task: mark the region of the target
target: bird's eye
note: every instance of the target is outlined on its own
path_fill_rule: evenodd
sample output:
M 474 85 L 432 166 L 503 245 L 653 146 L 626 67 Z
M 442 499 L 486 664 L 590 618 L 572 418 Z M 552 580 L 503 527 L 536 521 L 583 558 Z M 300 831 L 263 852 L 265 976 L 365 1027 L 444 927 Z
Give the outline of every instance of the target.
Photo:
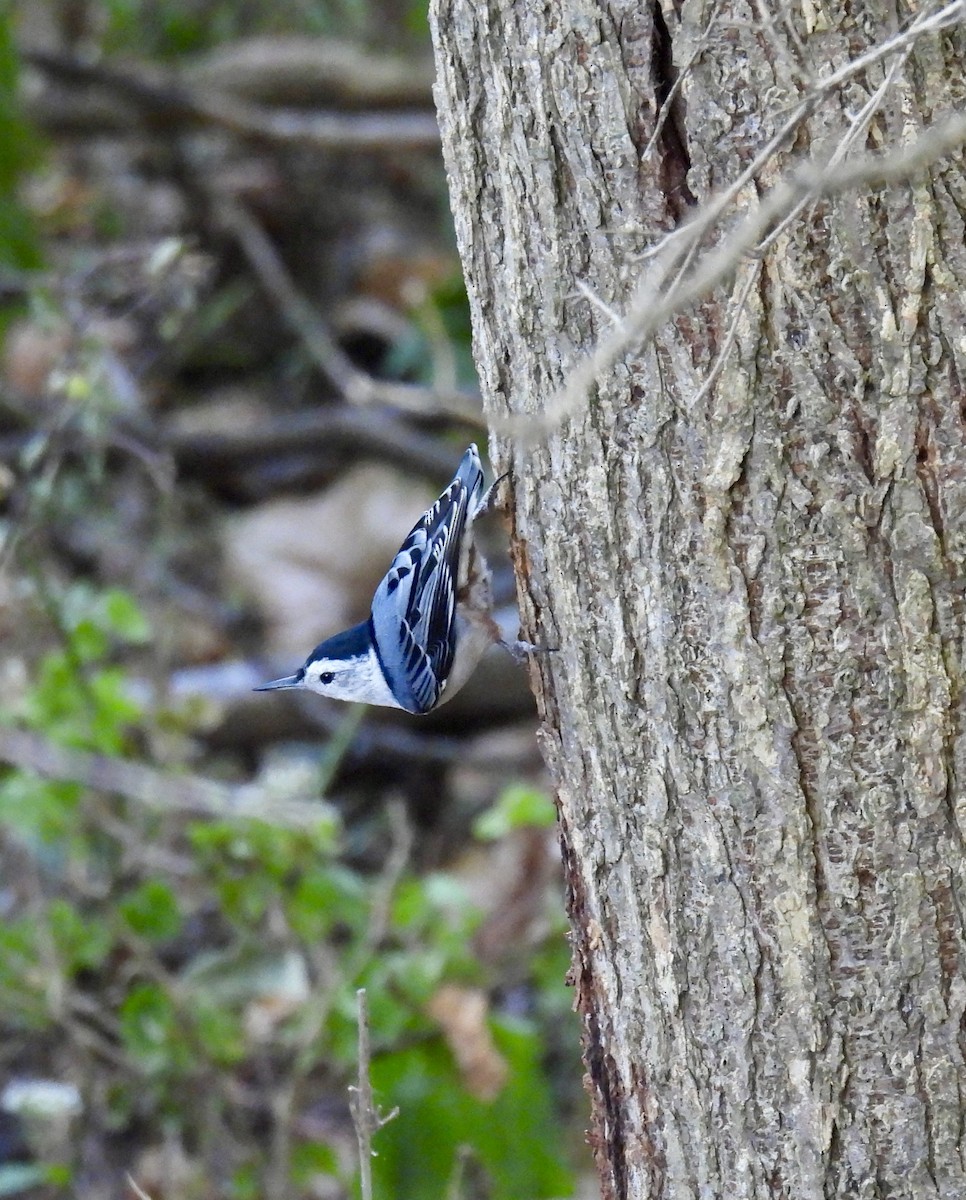
M 324 671 L 320 673 L 319 680 L 320 684 L 326 685 L 332 683 L 335 677 L 334 671 Z

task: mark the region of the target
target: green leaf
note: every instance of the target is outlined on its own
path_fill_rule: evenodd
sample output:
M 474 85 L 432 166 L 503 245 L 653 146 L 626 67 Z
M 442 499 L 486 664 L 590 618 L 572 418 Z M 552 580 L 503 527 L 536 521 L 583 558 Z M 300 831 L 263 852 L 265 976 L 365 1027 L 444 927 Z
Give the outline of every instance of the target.
M 293 1148 L 291 1156 L 291 1176 L 294 1183 L 311 1194 L 316 1194 L 317 1189 L 311 1188 L 314 1178 L 320 1176 L 339 1179 L 340 1175 L 338 1156 L 331 1146 L 321 1142 L 313 1141 L 300 1143 Z
M 128 1052 L 138 1061 L 146 1072 L 153 1074 L 189 1070 L 193 1060 L 193 1052 L 183 1034 L 177 1012 L 170 996 L 157 984 L 148 983 L 134 986 L 121 1005 L 119 1014 L 122 1039 Z
M 85 618 L 77 623 L 72 632 L 71 641 L 72 646 L 78 658 L 84 662 L 91 662 L 101 658 L 106 654 L 108 644 L 105 632 L 91 618 Z
M 46 974 L 40 966 L 36 922 L 32 917 L 0 923 L 0 1009 L 15 1028 L 40 1029 L 52 1022 L 47 1007 L 49 998 L 46 986 Z
M 120 589 L 110 589 L 102 595 L 100 602 L 105 628 L 128 643 L 142 643 L 148 640 L 151 632 L 149 623 L 131 595 Z
M 24 835 L 29 840 L 35 839 L 51 845 L 67 838 L 76 825 L 76 815 L 82 791 L 79 785 L 67 783 L 49 783 L 25 772 L 11 771 L 7 778 L 0 782 L 0 821 Z
M 48 905 L 47 916 L 50 930 L 58 950 L 68 969 L 72 971 L 99 967 L 111 949 L 112 941 L 110 931 L 105 921 L 96 917 L 87 918 L 66 900 L 54 900 Z
M 258 881 L 250 877 L 229 877 L 218 881 L 215 885 L 221 909 L 226 917 L 238 925 L 249 929 L 258 924 L 269 906 L 276 889 L 270 880 Z
M 392 922 L 395 927 L 402 930 L 416 930 L 426 923 L 432 915 L 432 906 L 421 881 L 417 879 L 407 879 L 398 884 L 392 906 Z
M 147 880 L 137 888 L 129 892 L 119 903 L 118 907 L 122 917 L 135 933 L 150 940 L 161 941 L 173 938 L 181 930 L 182 916 L 177 897 L 169 886 L 160 880 Z
M 241 1022 L 236 1015 L 217 1004 L 209 1003 L 196 997 L 192 1004 L 193 1015 L 200 1043 L 211 1061 L 220 1066 L 235 1066 L 245 1058 L 247 1046 Z
M 230 1193 L 234 1200 L 260 1200 L 262 1192 L 257 1164 L 254 1160 L 243 1164 L 237 1169 L 232 1177 L 232 1188 Z
M 354 933 L 361 933 L 366 927 L 369 917 L 369 901 L 366 886 L 359 875 L 343 867 L 334 864 L 310 870 L 303 874 L 286 903 L 286 914 L 294 932 L 305 941 L 321 940 L 340 927 Z
M 556 819 L 555 805 L 546 794 L 534 788 L 517 784 L 506 788 L 492 807 L 478 817 L 473 826 L 474 835 L 481 840 L 498 840 L 518 828 L 553 826 Z

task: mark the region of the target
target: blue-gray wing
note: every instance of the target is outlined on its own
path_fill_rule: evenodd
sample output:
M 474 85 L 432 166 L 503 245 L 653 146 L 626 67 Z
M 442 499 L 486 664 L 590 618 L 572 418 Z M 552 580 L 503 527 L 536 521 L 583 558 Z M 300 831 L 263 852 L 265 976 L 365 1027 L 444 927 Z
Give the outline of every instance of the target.
M 375 593 L 370 618 L 370 632 L 383 673 L 399 705 L 413 713 L 426 713 L 436 705 L 452 667 L 455 651 L 455 625 L 462 543 L 467 525 L 477 511 L 483 489 L 483 473 L 476 445 L 471 445 L 465 454 L 451 483 L 416 524 L 401 547 Z

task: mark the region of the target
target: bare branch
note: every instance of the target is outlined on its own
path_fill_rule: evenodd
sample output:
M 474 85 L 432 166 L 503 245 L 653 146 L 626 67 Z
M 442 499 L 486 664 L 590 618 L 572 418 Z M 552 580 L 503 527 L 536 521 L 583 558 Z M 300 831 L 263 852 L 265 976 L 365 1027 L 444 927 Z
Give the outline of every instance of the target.
M 730 354 L 736 339 L 739 322 L 751 291 L 758 279 L 761 271 L 761 262 L 750 263 L 746 280 L 742 285 L 733 303 L 729 325 L 725 339 L 708 375 L 690 403 L 691 408 L 696 407 L 704 398 L 716 382 Z
M 152 1200 L 148 1193 L 143 1190 L 131 1174 L 129 1172 L 126 1177 L 127 1183 L 137 1200 Z
M 940 9 L 932 13 L 922 12 L 907 28 L 881 44 L 872 47 L 868 52 L 850 61 L 837 71 L 817 81 L 818 86 L 825 91 L 838 87 L 848 79 L 894 53 L 911 48 L 914 42 L 927 33 L 940 31 L 966 18 L 966 0 L 952 0 Z
M 705 255 L 692 273 L 666 288 L 668 275 L 681 262 L 681 250 L 674 244 L 665 261 L 659 260 L 641 282 L 619 326 L 599 342 L 595 350 L 572 370 L 565 387 L 552 397 L 541 415 L 512 417 L 494 422 L 499 432 L 532 439 L 552 429 L 579 410 L 597 378 L 627 352 L 645 345 L 669 319 L 700 299 L 731 277 L 745 256 L 758 253 L 763 238 L 802 203 L 832 197 L 861 186 L 884 186 L 906 181 L 966 143 L 966 115 L 957 115 L 934 127 L 908 146 L 885 154 L 871 154 L 837 166 L 807 164 L 797 167 L 754 208 L 713 251 Z M 681 231 L 687 247 L 693 249 L 710 222 L 704 214 Z
M 215 206 L 219 219 L 236 239 L 260 281 L 301 341 L 308 354 L 344 399 L 359 406 L 380 403 L 426 415 L 446 415 L 482 427 L 482 421 L 469 396 L 456 392 L 445 394 L 430 388 L 378 381 L 356 368 L 338 344 L 312 302 L 300 292 L 270 238 L 242 205 L 227 199 L 216 199 Z
M 372 1135 L 398 1115 L 398 1107 L 383 1116 L 374 1103 L 370 1077 L 371 1053 L 370 1030 L 366 988 L 357 989 L 358 1015 L 358 1081 L 355 1087 L 350 1088 L 350 1102 L 353 1124 L 356 1131 L 360 1166 L 360 1186 L 362 1200 L 373 1200 L 371 1161 L 373 1156 Z
M 225 819 L 255 819 L 295 828 L 311 828 L 318 825 L 322 815 L 319 805 L 306 799 L 267 797 L 261 789 L 253 785 L 230 786 L 197 776 L 166 773 L 144 764 L 60 746 L 33 732 L 0 726 L 0 761 L 47 779 L 81 784 L 96 791 L 121 795 L 154 811 L 174 815 L 214 817 Z
M 143 67 L 137 72 L 102 63 L 91 63 L 72 56 L 41 49 L 25 50 L 24 60 L 51 77 L 77 88 L 97 88 L 122 101 L 115 116 L 118 122 L 130 123 L 132 109 L 137 121 L 156 127 L 173 127 L 203 124 L 218 127 L 246 139 L 332 150 L 397 151 L 401 148 L 434 148 L 439 142 L 438 126 L 432 109 L 352 113 L 267 109 L 247 102 L 237 95 L 192 87 L 174 75 Z
M 267 34 L 246 37 L 210 48 L 200 56 L 193 56 L 183 65 L 179 62 L 179 74 L 197 88 L 209 89 L 262 104 L 313 107 L 325 102 L 344 110 L 432 107 L 433 62 L 430 55 L 370 51 L 354 41 L 325 36 Z

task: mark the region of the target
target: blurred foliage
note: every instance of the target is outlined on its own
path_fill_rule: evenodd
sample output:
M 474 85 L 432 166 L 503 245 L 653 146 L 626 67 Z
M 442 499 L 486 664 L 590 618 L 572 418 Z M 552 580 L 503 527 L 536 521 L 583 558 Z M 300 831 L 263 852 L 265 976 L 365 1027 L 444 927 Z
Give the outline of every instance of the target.
M 428 385 L 437 384 L 442 376 L 452 388 L 471 388 L 476 382 L 476 371 L 472 353 L 472 331 L 465 283 L 460 273 L 427 290 L 412 312 L 413 321 L 406 335 L 390 349 L 382 368 L 388 378 L 404 378 Z
M 383 1056 L 374 1063 L 372 1078 L 377 1093 L 399 1106 L 399 1114 L 380 1132 L 373 1167 L 376 1194 L 383 1196 L 406 1196 L 408 1200 L 434 1200 L 454 1193 L 460 1167 L 469 1159 L 484 1174 L 486 1195 L 493 1197 L 565 1196 L 573 1190 L 573 1180 L 554 1132 L 559 1129 L 546 1086 L 541 1086 L 540 1046 L 532 1027 L 521 1022 L 494 1022 L 495 1043 L 510 1068 L 509 1082 L 491 1104 L 476 1097 L 465 1089 L 446 1048 L 436 1039 Z
M 0 268 L 39 268 L 42 258 L 38 237 L 32 220 L 18 191 L 24 172 L 38 163 L 41 151 L 41 142 L 35 131 L 24 121 L 20 111 L 17 93 L 19 74 L 19 65 L 12 34 L 10 17 L 0 3 Z
M 58 1165 L 22 1163 L 0 1163 L 0 1197 L 14 1196 L 44 1185 L 63 1186 L 69 1182 L 69 1173 Z
M 509 1069 L 508 1082 L 490 1103 L 475 1097 L 427 1009 L 443 983 L 484 984 L 486 973 L 471 949 L 479 915 L 456 879 L 446 873 L 367 875 L 340 861 L 341 827 L 336 812 L 320 801 L 318 826 L 306 832 L 255 821 L 187 821 L 177 842 L 182 859 L 178 881 L 151 868 L 120 835 L 120 822 L 134 843 L 162 840 L 164 822 L 124 802 L 8 768 L 0 780 L 0 834 L 28 858 L 34 898 L 0 927 L 0 1024 L 5 1041 L 22 1034 L 63 1038 L 81 1049 L 91 1036 L 84 1014 L 110 996 L 114 1012 L 99 1011 L 100 1083 L 91 1090 L 108 1098 L 109 1111 L 97 1118 L 118 1129 L 146 1121 L 196 1148 L 199 1091 L 219 1098 L 226 1111 L 208 1117 L 207 1139 L 213 1142 L 244 1079 L 278 1058 L 309 1099 L 319 1074 L 344 1093 L 356 1067 L 356 988 L 368 989 L 374 1051 L 373 1078 L 381 1107 L 399 1106 L 400 1116 L 379 1135 L 376 1167 L 381 1193 L 441 1198 L 466 1154 L 485 1170 L 493 1199 L 564 1195 L 572 1188 L 543 1061 L 545 1041 L 538 1020 L 491 1021 L 495 1042 Z M 46 599 L 63 645 L 43 656 L 20 700 L 0 707 L 0 721 L 38 730 L 55 743 L 114 756 L 129 755 L 151 717 L 135 700 L 115 652 L 151 636 L 146 622 L 128 594 L 76 585 Z M 287 1168 L 293 1183 L 320 1172 L 346 1181 L 346 1168 L 323 1139 L 294 1138 Z M 544 822 L 547 799 L 515 789 L 483 824 L 490 832 Z M 219 1195 L 260 1194 L 266 1162 L 251 1156 Z M 560 971 L 531 981 L 538 993 L 564 993 Z M 555 1021 L 563 1005 L 555 998 L 549 1007 Z
M 185 1180 L 164 1182 L 169 1197 L 338 1197 L 352 1191 L 357 1169 L 346 1095 L 357 1069 L 356 991 L 368 989 L 377 1104 L 401 1111 L 375 1138 L 378 1194 L 457 1198 L 475 1171 L 493 1200 L 565 1195 L 572 1186 L 558 1076 L 578 1080 L 577 1025 L 563 981 L 569 956 L 561 913 L 525 965 L 515 959 L 510 983 L 476 952 L 483 917 L 454 871 L 415 872 L 406 855 L 406 823 L 384 809 L 365 836 L 385 853 L 383 869 L 358 867 L 358 833 L 321 799 L 312 829 L 294 829 L 266 820 L 199 820 L 142 805 L 122 795 L 0 766 L 0 1068 L 37 1079 L 76 1081 L 84 1102 L 68 1140 L 36 1152 L 40 1162 L 0 1161 L 0 1196 L 76 1194 L 91 1145 L 106 1177 L 120 1160 L 132 1172 L 158 1146 L 177 1146 L 191 1167 Z M 60 164 L 63 203 L 43 212 L 42 235 L 62 253 L 41 288 L 20 275 L 41 384 L 5 413 L 10 446 L 0 476 L 0 617 L 7 619 L 0 724 L 31 731 L 51 745 L 95 756 L 106 768 L 125 760 L 152 762 L 176 795 L 180 771 L 248 777 L 255 761 L 198 759 L 201 712 L 167 697 L 175 594 L 217 572 L 201 536 L 187 570 L 173 570 L 201 506 L 166 454 L 155 402 L 176 407 L 177 385 L 156 393 L 145 362 L 175 374 L 200 346 L 212 372 L 249 367 L 245 324 L 232 342 L 223 329 L 265 302 L 250 278 L 210 267 L 218 288 L 207 294 L 201 267 L 180 251 L 199 231 L 156 239 L 144 261 L 118 241 L 132 212 Z M 105 0 L 86 6 L 87 26 L 72 48 L 167 58 L 252 34 L 302 32 L 379 41 L 402 23 L 412 37 L 426 39 L 425 6 L 384 3 L 394 22 L 382 21 L 377 1 Z M 42 163 L 44 147 L 16 109 L 18 70 L 10 23 L 27 5 L 0 2 L 0 267 L 24 271 L 41 263 L 40 243 L 19 193 L 26 174 Z M 392 376 L 455 386 L 473 380 L 466 296 L 456 277 L 416 295 L 407 332 L 387 352 Z M 448 986 L 505 999 L 507 1011 L 484 1012 L 476 1033 L 506 1069 L 506 1082 L 485 1100 L 433 1004 Z M 506 790 L 476 824 L 479 842 L 493 842 L 553 824 L 553 805 L 538 789 L 522 784 Z M 318 757 L 317 779 L 333 781 L 355 717 Z M 121 577 L 135 588 L 148 578 L 148 604 L 104 580 Z M 260 780 L 269 814 L 274 781 L 270 765 Z
M 271 5 L 259 0 L 103 0 L 108 19 L 102 44 L 110 52 L 135 52 L 141 55 L 168 57 L 205 50 L 231 40 L 261 34 L 303 32 L 364 40 L 378 35 L 385 24 L 377 18 L 379 5 L 370 0 L 279 0 Z M 426 5 L 414 2 L 407 5 L 401 23 L 408 32 L 424 41 L 428 35 Z
M 490 809 L 479 816 L 474 823 L 473 830 L 476 837 L 482 840 L 495 840 L 506 836 L 516 829 L 532 827 L 552 827 L 556 820 L 556 811 L 552 801 L 545 793 L 535 788 L 522 785 L 514 785 L 506 789 Z

